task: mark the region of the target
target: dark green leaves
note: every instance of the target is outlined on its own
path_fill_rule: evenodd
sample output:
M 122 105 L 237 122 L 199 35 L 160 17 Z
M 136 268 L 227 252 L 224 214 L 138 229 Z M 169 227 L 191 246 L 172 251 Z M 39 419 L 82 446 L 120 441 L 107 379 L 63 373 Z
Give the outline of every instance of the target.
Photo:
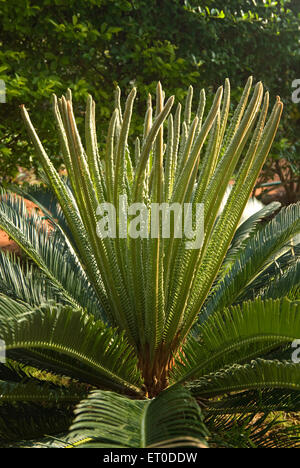
M 86 383 L 111 388 L 135 394 L 142 394 L 140 388 L 141 380 L 137 367 L 137 363 L 132 349 L 123 335 L 118 336 L 115 330 L 108 328 L 100 321 L 96 321 L 90 316 L 80 310 L 75 310 L 69 307 L 57 307 L 46 306 L 36 310 L 23 307 L 23 314 L 16 310 L 16 318 L 3 320 L 0 327 L 0 335 L 7 355 L 14 355 L 29 363 L 35 363 L 36 367 L 50 369 L 62 375 L 69 375 Z M 11 300 L 12 315 L 14 314 L 14 305 Z M 5 306 L 0 301 L 0 306 Z
M 300 305 L 298 301 L 292 302 L 287 299 L 262 301 L 258 299 L 252 302 L 246 302 L 241 305 L 215 313 L 201 326 L 197 328 L 199 342 L 192 340 L 188 342 L 181 356 L 182 365 L 178 361 L 178 368 L 174 370 L 174 375 L 177 381 L 183 381 L 210 373 L 213 370 L 219 369 L 232 363 L 248 361 L 252 358 L 265 352 L 270 348 L 293 341 L 300 335 Z

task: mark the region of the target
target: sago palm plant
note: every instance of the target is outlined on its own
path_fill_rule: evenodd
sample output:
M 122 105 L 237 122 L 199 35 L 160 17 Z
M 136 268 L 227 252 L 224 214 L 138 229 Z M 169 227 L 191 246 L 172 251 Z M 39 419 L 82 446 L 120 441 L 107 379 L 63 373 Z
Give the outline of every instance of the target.
M 272 145 L 282 113 L 282 103 L 278 97 L 269 115 L 269 95 L 258 82 L 251 95 L 252 81 L 250 77 L 234 112 L 230 106 L 230 85 L 228 79 L 217 91 L 207 112 L 205 92 L 201 91 L 197 111 L 192 108 L 193 88 L 189 88 L 183 113 L 179 104 L 172 115 L 174 97 L 166 101 L 161 85 L 157 86 L 155 113 L 148 97 L 143 136 L 130 142 L 130 125 L 136 90 L 132 89 L 122 111 L 120 89 L 116 89 L 115 108 L 109 124 L 104 155 L 97 146 L 95 121 L 95 102 L 88 96 L 85 118 L 85 142 L 81 140 L 73 112 L 71 91 L 60 99 L 53 97 L 53 109 L 67 176 L 60 176 L 54 168 L 24 108 L 22 115 L 43 170 L 44 185 L 1 192 L 0 225 L 25 253 L 21 260 L 9 254 L 0 254 L 0 333 L 3 361 L 0 368 L 0 435 L 3 445 L 19 439 L 31 439 L 56 434 L 68 444 L 80 439 L 83 447 L 168 447 L 221 445 L 268 446 L 295 443 L 288 432 L 279 432 L 272 438 L 266 416 L 271 411 L 295 411 L 300 408 L 300 366 L 291 360 L 291 341 L 300 338 L 299 267 L 299 246 L 292 240 L 300 229 L 299 204 L 281 209 L 278 203 L 267 206 L 240 225 L 240 219 L 259 173 Z M 190 233 L 201 233 L 201 243 L 196 245 L 191 235 L 179 235 L 184 221 L 174 213 L 156 217 L 156 230 L 153 235 L 154 207 L 189 207 Z M 35 202 L 40 209 L 29 214 L 20 193 Z M 220 209 L 228 184 L 235 174 L 235 182 L 224 208 Z M 170 221 L 169 235 L 162 235 L 166 218 Z M 108 218 L 104 207 L 114 207 Z M 251 421 L 256 412 L 262 417 Z

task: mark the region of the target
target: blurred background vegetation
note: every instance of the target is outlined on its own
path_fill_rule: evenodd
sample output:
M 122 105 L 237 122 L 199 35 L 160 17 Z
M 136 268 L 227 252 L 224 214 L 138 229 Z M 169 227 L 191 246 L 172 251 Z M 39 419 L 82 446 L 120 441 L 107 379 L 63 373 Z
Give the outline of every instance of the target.
M 18 106 L 23 103 L 28 107 L 45 145 L 57 168 L 61 162 L 51 110 L 50 98 L 52 93 L 61 95 L 68 87 L 72 89 L 79 119 L 83 119 L 86 94 L 91 93 L 96 100 L 99 141 L 103 146 L 109 117 L 113 109 L 113 89 L 118 83 L 124 96 L 133 85 L 137 86 L 139 95 L 135 108 L 137 115 L 135 132 L 140 132 L 148 92 L 154 93 L 157 80 L 161 81 L 167 95 L 175 94 L 177 99 L 184 100 L 188 85 L 192 83 L 196 97 L 202 87 L 213 91 L 229 76 L 234 92 L 238 95 L 248 76 L 252 74 L 256 80 L 261 80 L 270 92 L 273 102 L 276 95 L 280 95 L 285 105 L 283 121 L 271 157 L 260 179 L 260 185 L 274 179 L 284 188 L 283 201 L 287 203 L 299 199 L 300 119 L 300 105 L 292 102 L 292 82 L 300 77 L 300 0 L 215 0 L 0 0 L 0 78 L 6 82 L 7 104 L 0 104 L 0 181 L 4 184 L 14 179 L 22 168 L 35 170 L 37 163 L 23 126 Z

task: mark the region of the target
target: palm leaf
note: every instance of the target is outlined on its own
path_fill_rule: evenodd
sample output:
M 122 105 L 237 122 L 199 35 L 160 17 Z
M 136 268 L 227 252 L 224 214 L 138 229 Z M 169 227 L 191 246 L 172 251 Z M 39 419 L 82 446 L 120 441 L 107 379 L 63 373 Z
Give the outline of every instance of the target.
M 63 388 L 56 387 L 46 382 L 39 381 L 38 384 L 36 380 L 28 378 L 26 382 L 13 382 L 0 380 L 0 389 L 1 393 L 0 400 L 0 412 L 2 412 L 2 406 L 11 404 L 22 403 L 31 403 L 40 404 L 45 407 L 51 406 L 54 407 L 73 405 L 77 403 L 85 396 L 86 392 L 78 386 L 77 389 L 75 385 Z
M 62 300 L 70 303 L 75 306 L 82 305 L 89 308 L 96 315 L 105 317 L 104 312 L 87 277 L 76 256 L 59 230 L 49 231 L 46 227 L 42 218 L 35 213 L 30 215 L 27 211 L 24 202 L 19 198 L 14 195 L 6 193 L 2 198 L 0 204 L 0 226 L 7 231 L 10 235 L 26 253 L 36 264 L 47 278 L 56 290 L 58 295 L 62 296 Z
M 263 299 L 272 298 L 274 299 L 285 296 L 294 291 L 296 292 L 300 285 L 300 261 L 298 257 L 292 265 L 283 272 L 279 273 L 268 286 L 261 289 L 260 294 Z
M 75 411 L 76 417 L 71 427 L 70 433 L 71 437 L 82 435 L 93 440 L 81 446 L 94 448 L 107 447 L 113 448 L 118 447 L 136 447 L 140 448 L 153 447 L 172 447 L 181 446 L 206 447 L 207 430 L 204 425 L 200 409 L 187 390 L 182 387 L 177 387 L 161 393 L 156 399 L 140 401 L 129 399 L 111 392 L 97 391 L 91 392 L 88 398 L 80 403 Z
M 282 423 L 279 419 L 274 417 L 270 420 L 268 412 L 257 417 L 256 414 L 244 415 L 214 415 L 206 417 L 206 423 L 212 432 L 210 439 L 211 446 L 221 448 L 299 448 L 299 436 L 295 435 L 299 430 L 299 426 L 289 427 L 284 427 Z
M 281 206 L 279 202 L 272 202 L 248 218 L 240 225 L 236 231 L 231 243 L 230 247 L 227 252 L 222 266 L 222 272 L 227 270 L 232 264 L 238 255 L 240 251 L 245 245 L 248 239 L 255 234 L 258 229 L 263 226 L 263 222 L 270 217 L 271 217 L 278 211 Z
M 80 378 L 85 382 L 105 387 L 110 386 L 119 390 L 132 392 L 136 394 L 142 393 L 140 389 L 141 382 L 133 352 L 123 335 L 117 336 L 115 330 L 108 328 L 100 321 L 95 322 L 92 317 L 80 310 L 67 307 L 57 307 L 47 306 L 34 310 L 0 297 L 0 311 L 3 318 L 0 327 L 0 335 L 8 357 L 13 354 L 24 360 L 56 371 Z M 11 307 L 10 318 L 7 314 L 7 304 Z M 59 354 L 54 356 L 48 352 Z
M 258 359 L 248 364 L 240 365 L 236 364 L 212 375 L 206 376 L 189 384 L 188 387 L 195 397 L 215 396 L 225 394 L 232 392 L 238 392 L 245 389 L 253 390 L 264 389 L 282 389 L 299 392 L 300 386 L 300 372 L 299 365 L 288 361 L 274 361 Z
M 213 314 L 198 330 L 199 342 L 192 340 L 186 344 L 174 369 L 173 374 L 174 379 L 181 382 L 199 375 L 203 375 L 213 369 L 221 368 L 225 365 L 237 362 L 244 362 L 262 354 L 275 347 L 292 341 L 300 335 L 299 301 L 292 302 L 287 299 L 265 300 L 258 299 Z
M 68 408 L 64 407 L 60 408 L 49 408 L 31 403 L 16 405 L 8 405 L 4 407 L 0 407 L 0 447 L 9 447 L 14 448 L 18 446 L 27 446 L 31 444 L 24 441 L 42 436 L 45 434 L 55 434 L 67 430 L 72 420 L 73 414 L 73 407 Z M 13 441 L 23 441 L 19 445 L 11 442 Z
M 300 410 L 300 392 L 296 390 L 268 389 L 260 389 L 258 390 L 250 390 L 244 391 L 225 397 L 212 400 L 206 400 L 206 407 L 208 414 L 245 414 L 249 413 L 253 414 L 258 412 L 265 413 L 272 411 L 296 412 Z
M 15 300 L 23 301 L 31 305 L 36 305 L 53 300 L 63 302 L 64 300 L 55 289 L 49 279 L 30 263 L 26 260 L 21 262 L 20 257 L 8 252 L 6 253 L 0 250 L 0 292 Z
M 251 237 L 236 259 L 233 266 L 225 277 L 218 285 L 202 313 L 201 321 L 211 314 L 239 301 L 246 289 L 251 288 L 251 283 L 279 257 L 287 250 L 289 250 L 288 243 L 300 230 L 300 203 L 282 209 L 278 215 L 274 218 L 261 230 Z

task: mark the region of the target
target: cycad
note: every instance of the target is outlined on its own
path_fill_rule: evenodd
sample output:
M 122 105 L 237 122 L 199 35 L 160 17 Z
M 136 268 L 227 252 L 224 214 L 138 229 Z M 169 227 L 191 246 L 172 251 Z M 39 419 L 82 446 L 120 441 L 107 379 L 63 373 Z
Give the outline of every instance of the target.
M 155 115 L 149 95 L 143 135 L 132 142 L 128 138 L 136 90 L 131 90 L 122 113 L 119 88 L 116 92 L 115 108 L 109 124 L 105 152 L 99 155 L 95 124 L 95 102 L 88 96 L 85 121 L 85 144 L 81 141 L 74 117 L 71 92 L 60 99 L 53 97 L 53 110 L 68 178 L 59 176 L 46 153 L 23 106 L 22 114 L 42 167 L 45 186 L 14 190 L 37 203 L 43 214 L 29 214 L 20 196 L 2 191 L 0 209 L 0 225 L 22 248 L 28 259 L 24 263 L 11 255 L 0 253 L 0 334 L 7 359 L 0 367 L 0 433 L 3 440 L 26 439 L 67 431 L 72 419 L 72 410 L 78 402 L 68 440 L 84 439 L 84 445 L 95 447 L 207 446 L 210 440 L 221 444 L 219 434 L 225 427 L 228 435 L 236 422 L 246 427 L 253 413 L 277 410 L 297 410 L 299 403 L 300 367 L 288 360 L 282 360 L 291 341 L 300 337 L 299 298 L 299 247 L 291 242 L 300 229 L 299 204 L 280 210 L 277 202 L 265 208 L 237 227 L 253 186 L 270 149 L 280 120 L 282 105 L 278 97 L 268 117 L 269 97 L 259 82 L 250 97 L 252 82 L 250 77 L 235 111 L 231 114 L 229 80 L 217 92 L 207 113 L 205 91 L 201 91 L 197 113 L 192 112 L 193 88 L 189 88 L 183 114 L 179 103 L 173 115 L 174 97 L 165 100 L 161 85 L 157 86 Z M 204 207 L 204 239 L 200 249 L 186 249 L 186 239 L 175 236 L 175 225 L 171 229 L 169 238 L 163 238 L 160 228 L 157 237 L 133 238 L 128 235 L 128 224 L 122 225 L 119 201 L 125 195 L 128 204 L 141 203 L 148 207 L 153 203 L 202 203 Z M 123 229 L 123 236 L 99 237 L 96 230 L 98 205 L 110 202 L 116 209 L 117 232 Z M 249 445 L 274 444 L 265 431 L 251 423 Z M 221 215 L 220 208 L 228 184 L 235 173 L 235 183 Z M 289 435 L 281 433 L 280 442 L 290 444 Z

